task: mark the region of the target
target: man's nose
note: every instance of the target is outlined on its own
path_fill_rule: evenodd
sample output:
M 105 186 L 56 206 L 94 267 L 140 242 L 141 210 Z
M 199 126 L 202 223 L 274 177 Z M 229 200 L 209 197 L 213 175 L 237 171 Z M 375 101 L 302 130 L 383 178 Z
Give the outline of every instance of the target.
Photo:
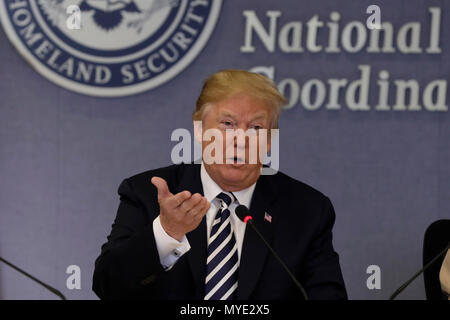
M 248 137 L 246 136 L 246 132 L 247 128 L 245 127 L 241 127 L 236 130 L 236 136 L 234 140 L 234 146 L 237 148 L 244 148 L 248 147 Z

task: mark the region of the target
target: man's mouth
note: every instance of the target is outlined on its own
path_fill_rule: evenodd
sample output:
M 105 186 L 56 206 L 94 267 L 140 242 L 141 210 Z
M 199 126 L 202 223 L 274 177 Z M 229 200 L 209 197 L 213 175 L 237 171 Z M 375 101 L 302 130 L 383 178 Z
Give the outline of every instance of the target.
M 231 158 L 227 158 L 227 162 L 225 163 L 230 164 L 232 164 L 234 166 L 240 166 L 245 164 L 245 160 L 243 158 L 237 157 L 229 157 Z

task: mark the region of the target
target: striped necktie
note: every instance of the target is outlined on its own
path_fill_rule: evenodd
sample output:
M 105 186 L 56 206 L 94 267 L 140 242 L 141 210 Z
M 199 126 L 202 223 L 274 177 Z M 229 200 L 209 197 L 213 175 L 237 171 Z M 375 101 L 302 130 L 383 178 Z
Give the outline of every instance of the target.
M 235 298 L 235 294 L 238 282 L 238 254 L 236 240 L 231 224 L 229 207 L 236 199 L 232 193 L 226 193 L 222 192 L 216 198 L 221 201 L 221 206 L 216 215 L 212 225 L 207 251 L 207 269 L 205 285 L 205 300 L 230 300 Z

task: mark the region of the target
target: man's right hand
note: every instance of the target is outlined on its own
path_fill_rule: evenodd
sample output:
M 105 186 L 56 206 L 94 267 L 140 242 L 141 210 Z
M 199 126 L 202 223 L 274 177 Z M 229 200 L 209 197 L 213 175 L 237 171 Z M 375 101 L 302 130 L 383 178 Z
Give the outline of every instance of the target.
M 153 177 L 150 182 L 157 188 L 158 194 L 158 201 L 160 208 L 160 219 L 161 225 L 168 235 L 180 242 L 185 234 L 197 228 L 203 218 L 209 209 L 211 204 L 207 200 L 205 197 L 198 193 L 191 195 L 190 191 L 183 191 L 174 195 L 169 191 L 168 186 L 165 180 L 159 177 Z

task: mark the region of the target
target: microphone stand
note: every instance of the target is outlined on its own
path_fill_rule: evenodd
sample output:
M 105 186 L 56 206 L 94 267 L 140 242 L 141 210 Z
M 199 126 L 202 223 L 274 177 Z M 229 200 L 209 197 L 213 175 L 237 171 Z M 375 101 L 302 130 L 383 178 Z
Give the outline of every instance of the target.
M 449 243 L 443 251 L 442 251 L 428 263 L 418 272 L 410 279 L 406 282 L 393 293 L 389 300 L 393 300 L 411 283 L 421 274 L 427 269 L 440 257 L 450 248 L 450 244 Z
M 15 270 L 29 278 L 36 282 L 54 294 L 58 296 L 62 300 L 66 300 L 66 298 L 61 292 L 54 288 L 46 284 L 28 273 L 11 263 L 1 257 L 0 256 L 0 260 Z
M 292 273 L 287 266 L 279 256 L 273 249 L 258 230 L 252 223 L 252 219 L 248 219 L 246 223 L 252 226 L 252 228 L 264 243 L 268 249 L 269 249 L 272 254 L 281 265 L 290 277 L 292 280 L 300 290 L 305 300 L 308 300 L 308 297 L 303 287 Z

